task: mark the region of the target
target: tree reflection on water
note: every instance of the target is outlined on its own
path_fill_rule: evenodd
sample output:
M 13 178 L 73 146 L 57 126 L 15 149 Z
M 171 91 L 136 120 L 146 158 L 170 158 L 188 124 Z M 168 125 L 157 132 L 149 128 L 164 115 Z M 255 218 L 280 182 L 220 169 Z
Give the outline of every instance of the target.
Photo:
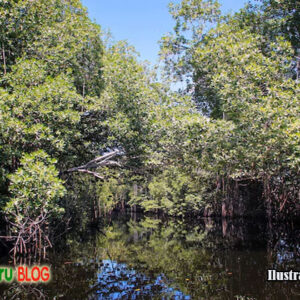
M 53 250 L 47 257 L 52 269 L 53 279 L 49 284 L 42 286 L 21 286 L 16 283 L 10 286 L 0 286 L 0 297 L 7 300 L 18 294 L 15 299 L 36 299 L 37 289 L 44 299 L 239 299 L 285 299 L 297 299 L 300 294 L 299 284 L 295 282 L 267 282 L 267 269 L 288 270 L 299 270 L 299 230 L 283 225 L 270 228 L 268 224 L 255 222 L 204 219 L 184 221 L 176 219 L 164 220 L 149 217 L 133 218 L 119 214 L 110 220 L 103 220 L 103 224 L 95 232 L 79 231 L 70 232 Z

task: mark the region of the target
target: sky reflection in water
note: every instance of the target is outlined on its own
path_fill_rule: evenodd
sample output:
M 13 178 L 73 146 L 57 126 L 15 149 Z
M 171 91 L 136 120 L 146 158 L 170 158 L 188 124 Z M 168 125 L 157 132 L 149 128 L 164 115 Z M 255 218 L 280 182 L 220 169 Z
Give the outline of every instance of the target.
M 98 299 L 110 299 L 110 300 L 131 298 L 129 299 L 139 299 L 142 297 L 150 297 L 154 295 L 161 295 L 163 299 L 181 299 L 188 300 L 192 298 L 171 287 L 168 287 L 167 278 L 162 274 L 153 279 L 145 275 L 127 267 L 126 264 L 119 263 L 109 260 L 103 260 L 103 264 L 98 275 L 97 294 L 99 295 Z
M 97 230 L 81 226 L 64 237 L 49 254 L 46 263 L 51 265 L 53 278 L 48 285 L 30 286 L 16 284 L 10 285 L 0 285 L 0 299 L 10 299 L 17 294 L 20 299 L 90 299 L 205 299 L 220 300 L 245 299 L 288 300 L 299 299 L 300 295 L 299 282 L 267 282 L 267 269 L 300 271 L 299 227 L 285 224 L 270 225 L 256 220 L 217 220 L 209 219 L 179 220 L 172 219 L 164 220 L 142 216 L 115 215 L 110 219 L 103 219 Z M 8 264 L 8 258 L 2 258 L 2 264 Z

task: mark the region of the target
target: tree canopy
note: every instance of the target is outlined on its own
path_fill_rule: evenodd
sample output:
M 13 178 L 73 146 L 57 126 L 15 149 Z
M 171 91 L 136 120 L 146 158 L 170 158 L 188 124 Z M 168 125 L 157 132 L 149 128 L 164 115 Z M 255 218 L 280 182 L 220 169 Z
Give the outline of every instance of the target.
M 1 211 L 16 232 L 28 235 L 33 225 L 46 218 L 54 220 L 62 214 L 84 216 L 84 211 L 108 212 L 117 207 L 130 206 L 181 217 L 187 214 L 243 215 L 260 210 L 266 211 L 268 216 L 295 216 L 299 208 L 300 121 L 299 50 L 299 5 L 297 1 L 283 1 L 264 0 L 255 5 L 249 4 L 233 15 L 222 15 L 217 0 L 183 0 L 178 4 L 171 3 L 169 7 L 175 22 L 174 31 L 161 38 L 161 57 L 167 78 L 186 82 L 186 89 L 175 93 L 165 81 L 157 81 L 156 71 L 139 60 L 133 47 L 124 42 L 105 42 L 100 26 L 92 23 L 79 0 L 15 1 L 0 2 L 0 40 L 1 54 L 0 75 L 0 167 Z M 257 202 L 252 195 L 247 201 L 240 200 L 246 185 L 248 193 L 253 188 L 259 196 Z M 21 244 L 16 243 L 15 250 L 20 251 Z

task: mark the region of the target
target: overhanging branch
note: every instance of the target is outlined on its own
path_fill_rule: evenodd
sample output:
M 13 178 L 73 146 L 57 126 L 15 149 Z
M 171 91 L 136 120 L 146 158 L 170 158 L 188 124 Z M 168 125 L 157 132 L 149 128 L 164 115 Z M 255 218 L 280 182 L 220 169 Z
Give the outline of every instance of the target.
M 96 169 L 100 167 L 107 166 L 116 166 L 121 167 L 121 165 L 119 162 L 112 160 L 111 159 L 119 155 L 121 155 L 121 153 L 118 149 L 114 151 L 101 156 L 97 157 L 94 159 L 81 166 L 68 169 L 65 173 L 80 172 L 89 174 L 94 176 L 99 179 L 104 180 L 104 177 L 99 174 L 99 173 L 92 171 L 89 170 L 92 169 Z

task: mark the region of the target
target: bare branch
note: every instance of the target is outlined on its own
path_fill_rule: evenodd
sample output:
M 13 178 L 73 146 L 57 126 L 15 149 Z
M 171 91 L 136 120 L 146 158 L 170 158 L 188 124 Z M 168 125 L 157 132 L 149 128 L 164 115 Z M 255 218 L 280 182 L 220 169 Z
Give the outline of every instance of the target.
M 100 179 L 104 180 L 104 177 L 99 174 L 95 172 L 83 169 L 76 170 L 79 172 L 90 174 Z
M 104 181 L 104 177 L 97 173 L 89 170 L 87 169 L 96 169 L 100 167 L 107 166 L 116 166 L 121 167 L 121 164 L 116 161 L 110 160 L 112 158 L 116 156 L 121 154 L 119 150 L 114 151 L 106 154 L 96 158 L 90 161 L 85 164 L 78 167 L 74 167 L 67 170 L 66 173 L 76 172 L 80 172 L 90 174 Z

